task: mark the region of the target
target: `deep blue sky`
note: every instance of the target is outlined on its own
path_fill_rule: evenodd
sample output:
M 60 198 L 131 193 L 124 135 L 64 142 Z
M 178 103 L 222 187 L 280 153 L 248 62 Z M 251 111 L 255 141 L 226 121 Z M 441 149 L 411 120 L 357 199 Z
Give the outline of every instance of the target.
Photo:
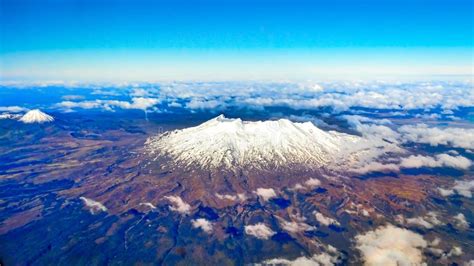
M 287 62 L 296 67 L 320 69 L 326 67 L 350 67 L 355 62 L 365 67 L 362 61 L 365 57 L 371 60 L 367 67 L 388 65 L 388 73 L 400 69 L 404 64 L 390 67 L 399 55 L 402 60 L 417 58 L 427 65 L 437 64 L 449 67 L 446 74 L 454 74 L 472 64 L 473 30 L 473 0 L 377 0 L 277 1 L 252 0 L 190 1 L 175 0 L 163 1 L 150 1 L 56 0 L 52 1 L 26 0 L 0 0 L 0 55 L 3 59 L 2 68 L 3 76 L 14 78 L 41 78 L 70 77 L 87 78 L 84 68 L 96 66 L 95 71 L 115 69 L 117 73 L 129 72 L 135 69 L 139 72 L 139 65 L 146 65 L 147 75 L 159 77 L 166 65 L 173 65 L 175 69 L 166 74 L 172 78 L 178 69 L 189 69 L 175 75 L 178 78 L 200 65 L 212 79 L 213 70 L 237 65 L 241 68 L 256 68 L 261 60 L 268 63 L 262 69 L 274 62 L 280 64 Z M 127 68 L 118 69 L 118 64 L 126 64 Z M 238 67 L 227 71 L 240 71 Z M 270 68 L 270 71 L 284 71 Z M 157 73 L 151 73 L 154 67 Z

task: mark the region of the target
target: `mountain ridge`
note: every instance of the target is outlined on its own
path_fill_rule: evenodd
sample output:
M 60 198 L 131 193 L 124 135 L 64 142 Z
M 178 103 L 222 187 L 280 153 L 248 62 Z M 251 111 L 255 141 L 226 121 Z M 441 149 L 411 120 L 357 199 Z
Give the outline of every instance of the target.
M 375 148 L 370 143 L 362 137 L 334 131 L 323 131 L 310 122 L 293 122 L 287 119 L 260 121 L 243 121 L 238 118 L 226 118 L 223 114 L 196 126 L 164 133 L 146 140 L 145 148 L 154 160 L 162 156 L 170 157 L 179 165 L 188 167 L 194 165 L 206 170 L 217 169 L 233 169 L 238 167 L 263 169 L 271 167 L 302 165 L 311 167 L 320 168 L 336 164 L 342 160 L 347 160 L 362 153 L 366 150 Z

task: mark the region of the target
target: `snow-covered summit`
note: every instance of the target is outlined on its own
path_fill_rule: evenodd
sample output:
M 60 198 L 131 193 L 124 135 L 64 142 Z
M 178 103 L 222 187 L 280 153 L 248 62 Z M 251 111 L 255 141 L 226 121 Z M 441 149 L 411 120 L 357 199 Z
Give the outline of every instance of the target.
M 41 123 L 50 122 L 54 121 L 54 118 L 51 116 L 43 112 L 38 109 L 34 109 L 29 111 L 24 115 L 21 117 L 20 121 L 24 123 Z
M 266 168 L 276 166 L 286 166 L 298 164 L 320 167 L 335 163 L 345 163 L 341 160 L 350 160 L 372 148 L 373 144 L 360 137 L 333 131 L 323 131 L 309 122 L 299 123 L 284 119 L 273 121 L 243 121 L 239 119 L 230 119 L 221 115 L 198 126 L 165 133 L 148 139 L 146 143 L 146 149 L 155 158 L 162 156 L 170 157 L 175 163 L 187 166 L 196 165 L 205 169 L 244 167 Z M 377 152 L 369 151 L 370 156 L 377 156 Z

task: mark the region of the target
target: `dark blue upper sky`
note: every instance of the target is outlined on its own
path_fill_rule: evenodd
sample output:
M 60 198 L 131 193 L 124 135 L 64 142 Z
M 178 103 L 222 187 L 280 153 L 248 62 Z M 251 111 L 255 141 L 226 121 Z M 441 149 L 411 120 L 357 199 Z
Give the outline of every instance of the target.
M 132 51 L 136 53 L 162 53 L 168 51 L 186 51 L 191 54 L 195 51 L 231 51 L 234 56 L 239 56 L 239 52 L 253 53 L 257 51 L 269 52 L 282 50 L 286 54 L 301 55 L 300 51 L 319 53 L 325 49 L 345 50 L 358 49 L 375 51 L 381 48 L 410 49 L 465 49 L 472 50 L 473 40 L 473 0 L 364 0 L 360 1 L 352 0 L 303 1 L 293 0 L 220 0 L 186 1 L 182 0 L 156 1 L 131 0 L 127 1 L 81 0 L 0 0 L 0 54 L 6 61 L 3 66 L 7 71 L 19 66 L 20 62 L 32 63 L 25 59 L 25 55 L 31 55 L 31 60 L 42 53 L 87 52 L 90 58 L 99 51 L 112 57 L 115 52 Z M 23 58 L 15 58 L 21 53 Z

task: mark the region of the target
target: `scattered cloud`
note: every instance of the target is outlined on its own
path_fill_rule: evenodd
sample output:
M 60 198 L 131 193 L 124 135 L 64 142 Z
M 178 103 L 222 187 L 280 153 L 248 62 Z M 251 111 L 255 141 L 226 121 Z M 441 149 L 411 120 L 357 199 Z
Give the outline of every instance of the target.
M 237 201 L 237 200 L 242 202 L 246 200 L 247 198 L 246 194 L 244 193 L 239 193 L 235 195 L 226 194 L 222 194 L 216 193 L 216 197 L 222 200 L 226 200 Z
M 307 180 L 302 184 L 301 183 L 297 183 L 290 189 L 293 190 L 298 190 L 313 189 L 321 185 L 321 181 L 319 179 L 313 178 L 311 178 Z
M 143 202 L 145 203 L 141 203 L 138 205 L 146 206 L 150 208 L 151 209 L 156 209 L 156 206 L 149 202 Z
M 84 96 L 80 95 L 63 95 L 61 98 L 68 101 L 79 100 L 85 99 L 84 98 Z
M 77 108 L 86 109 L 100 109 L 109 111 L 113 111 L 115 107 L 116 108 L 127 109 L 134 109 L 145 110 L 152 107 L 160 102 L 160 100 L 156 98 L 135 97 L 131 99 L 131 102 L 115 100 L 103 100 L 81 101 L 63 101 L 55 105 L 57 107 L 65 110 L 69 110 Z
M 259 239 L 267 240 L 269 238 L 275 234 L 276 233 L 272 230 L 266 225 L 262 223 L 256 223 L 258 224 L 250 225 L 246 225 L 244 229 L 246 234 L 251 235 Z
M 472 162 L 468 158 L 461 156 L 454 156 L 447 154 L 439 154 L 434 156 L 410 155 L 409 157 L 401 158 L 399 162 L 385 163 L 378 162 L 374 161 L 369 162 L 364 165 L 358 167 L 350 170 L 351 172 L 359 174 L 365 174 L 371 172 L 399 172 L 401 168 L 417 168 L 428 167 L 432 168 L 437 167 L 447 167 L 464 170 L 468 169 L 472 166 Z
M 100 212 L 106 212 L 107 210 L 107 208 L 101 203 L 85 197 L 80 197 L 80 198 L 91 213 L 92 214 L 96 214 Z
M 447 257 L 458 256 L 462 255 L 463 253 L 462 248 L 457 246 L 456 246 L 452 247 L 452 248 L 447 255 Z
M 427 229 L 431 229 L 435 226 L 441 225 L 442 223 L 438 218 L 438 214 L 435 212 L 428 212 L 426 215 L 418 217 L 411 218 L 407 218 L 406 221 L 407 224 L 415 225 L 423 227 Z
M 389 225 L 379 227 L 373 231 L 366 232 L 365 234 L 360 234 L 355 237 L 356 241 L 356 247 L 361 253 L 364 261 L 366 265 L 421 265 L 423 261 L 422 249 L 427 247 L 428 244 L 421 235 L 405 229 L 399 228 L 389 224 Z
M 305 186 L 312 189 L 313 188 L 315 188 L 321 185 L 321 181 L 319 179 L 313 178 L 311 178 L 304 182 L 304 184 Z
M 463 213 L 458 213 L 457 215 L 453 216 L 454 220 L 455 220 L 455 224 L 458 228 L 465 229 L 469 228 L 469 224 L 465 217 Z
M 12 119 L 17 120 L 21 119 L 23 115 L 21 114 L 15 114 L 7 113 L 4 113 L 0 114 L 0 119 Z
M 184 106 L 189 109 L 208 109 L 216 111 L 218 111 L 217 109 L 221 110 L 223 108 L 219 108 L 224 106 L 224 102 L 223 104 L 222 102 L 215 100 L 197 99 L 193 99 Z
M 398 133 L 386 125 L 390 125 L 393 123 L 387 119 L 374 119 L 358 115 L 345 115 L 341 117 L 343 117 L 348 123 L 350 127 L 354 129 L 360 133 L 364 136 L 370 138 L 376 137 L 377 138 L 385 139 L 389 140 L 393 142 L 397 142 L 398 138 L 400 137 Z
M 438 188 L 438 190 L 442 196 L 448 196 L 456 194 L 458 194 L 465 197 L 470 198 L 472 197 L 472 191 L 474 191 L 474 180 L 462 181 L 456 180 L 454 186 L 450 189 L 442 188 Z
M 468 149 L 474 149 L 474 129 L 461 128 L 451 127 L 442 128 L 434 127 L 430 127 L 425 124 L 419 124 L 415 125 L 407 125 L 401 126 L 398 130 L 402 135 L 402 140 L 406 142 L 410 142 L 423 143 L 428 144 L 432 146 L 444 145 L 461 148 Z
M 24 112 L 28 111 L 28 109 L 23 107 L 17 106 L 0 106 L 0 112 L 8 112 L 15 113 Z
M 194 228 L 199 228 L 203 230 L 206 233 L 210 234 L 213 230 L 213 226 L 211 222 L 203 218 L 197 218 L 199 219 L 194 219 L 191 221 Z
M 390 163 L 386 164 L 378 162 L 370 162 L 362 166 L 352 169 L 351 168 L 351 172 L 359 174 L 364 174 L 372 172 L 397 172 L 400 170 L 400 166 L 398 164 Z
M 279 218 L 280 224 L 283 229 L 284 230 L 291 233 L 297 233 L 301 232 L 317 230 L 315 226 L 312 226 L 302 221 L 287 221 L 281 218 Z
M 261 263 L 264 265 L 277 265 L 300 266 L 331 266 L 335 265 L 340 262 L 340 253 L 333 247 L 329 245 L 326 252 L 322 252 L 314 255 L 310 257 L 303 256 L 297 258 L 293 260 L 278 258 L 267 260 Z
M 130 94 L 131 96 L 136 97 L 146 97 L 150 96 L 150 95 L 149 91 L 141 88 L 134 88 L 132 92 Z
M 322 213 L 315 211 L 312 213 L 314 214 L 317 221 L 322 224 L 326 226 L 333 225 L 339 225 L 341 224 L 337 221 L 335 219 L 324 216 Z
M 182 200 L 181 197 L 177 196 L 165 196 L 164 198 L 168 200 L 172 203 L 172 206 L 168 207 L 170 208 L 170 210 L 178 212 L 182 214 L 189 214 L 191 210 L 191 206 Z
M 411 168 L 432 167 L 450 167 L 460 169 L 467 169 L 473 164 L 470 160 L 462 156 L 452 156 L 448 154 L 439 154 L 434 157 L 417 155 L 413 155 L 402 159 L 400 165 L 403 168 Z
M 255 195 L 256 194 L 260 197 L 265 201 L 267 201 L 273 198 L 277 197 L 277 195 L 274 189 L 270 188 L 259 188 L 255 191 Z

